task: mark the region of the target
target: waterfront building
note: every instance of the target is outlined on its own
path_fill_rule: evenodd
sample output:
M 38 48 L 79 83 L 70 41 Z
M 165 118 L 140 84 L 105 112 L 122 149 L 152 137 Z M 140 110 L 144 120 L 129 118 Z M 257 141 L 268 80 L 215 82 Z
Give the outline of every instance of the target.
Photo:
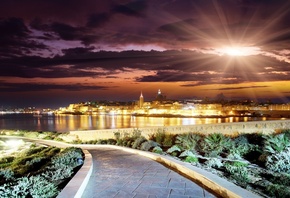
M 139 108 L 143 108 L 144 100 L 144 98 L 142 92 L 141 93 L 141 94 L 139 98 Z

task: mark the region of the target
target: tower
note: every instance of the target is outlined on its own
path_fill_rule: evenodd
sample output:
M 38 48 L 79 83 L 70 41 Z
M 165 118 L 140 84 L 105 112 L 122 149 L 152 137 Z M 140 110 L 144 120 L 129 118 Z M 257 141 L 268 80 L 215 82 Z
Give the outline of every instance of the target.
M 139 100 L 139 107 L 142 108 L 144 103 L 144 98 L 142 92 L 141 93 Z

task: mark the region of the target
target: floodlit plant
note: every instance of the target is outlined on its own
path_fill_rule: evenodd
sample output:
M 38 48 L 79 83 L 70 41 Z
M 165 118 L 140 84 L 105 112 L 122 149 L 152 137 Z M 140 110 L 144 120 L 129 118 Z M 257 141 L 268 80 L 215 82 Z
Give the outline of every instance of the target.
M 200 142 L 201 137 L 199 135 L 191 133 L 187 133 L 185 134 L 181 134 L 176 137 L 176 139 L 175 143 L 183 150 L 196 150 L 199 140 Z
M 206 167 L 211 168 L 221 168 L 223 165 L 222 161 L 220 160 L 222 159 L 215 158 L 211 158 L 205 162 Z
M 247 186 L 248 182 L 250 181 L 249 177 L 249 173 L 247 168 L 248 164 L 247 163 L 239 162 L 228 162 L 224 164 L 225 169 L 230 173 L 230 177 L 234 179 L 239 185 L 243 186 Z
M 164 153 L 163 152 L 162 148 L 158 146 L 157 146 L 153 148 L 152 152 L 160 154 Z
M 0 169 L 0 180 L 2 176 L 6 181 L 8 181 L 14 179 L 14 172 L 10 169 Z
M 134 142 L 132 146 L 133 149 L 139 149 L 140 147 L 143 142 L 147 141 L 147 139 L 145 137 L 141 136 L 142 137 L 137 138 Z
M 203 146 L 203 151 L 205 151 L 207 155 L 208 156 L 212 157 L 216 157 L 222 153 L 223 152 L 228 150 L 232 147 L 233 143 L 233 142 L 230 138 L 225 136 L 222 134 L 218 133 L 214 133 L 209 135 L 204 138 L 202 146 Z
M 152 148 L 157 147 L 155 146 L 160 146 L 158 143 L 151 140 L 149 140 L 147 141 L 142 143 L 140 148 L 141 149 L 139 150 L 148 151 Z
M 290 139 L 284 134 L 280 134 L 276 135 L 272 135 L 264 136 L 265 140 L 264 141 L 264 150 L 265 152 L 270 154 L 274 154 L 278 152 L 278 153 L 284 151 L 285 149 L 290 147 Z
M 287 148 L 285 151 L 273 154 L 267 157 L 265 167 L 266 165 L 266 168 L 272 171 L 277 172 L 282 172 L 290 174 L 290 165 L 289 167 L 290 161 L 290 148 Z

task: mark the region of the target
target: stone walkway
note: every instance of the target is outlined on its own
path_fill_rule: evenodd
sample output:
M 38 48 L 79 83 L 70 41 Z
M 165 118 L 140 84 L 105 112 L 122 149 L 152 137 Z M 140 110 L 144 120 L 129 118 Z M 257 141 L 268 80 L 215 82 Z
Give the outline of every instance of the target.
M 112 148 L 98 148 L 96 149 L 89 149 L 89 151 L 92 155 L 93 159 L 93 171 L 82 197 L 85 198 L 154 198 L 152 197 L 161 198 L 203 198 L 201 197 L 211 198 L 216 197 L 193 182 L 186 178 L 169 169 L 157 162 L 146 157 Z

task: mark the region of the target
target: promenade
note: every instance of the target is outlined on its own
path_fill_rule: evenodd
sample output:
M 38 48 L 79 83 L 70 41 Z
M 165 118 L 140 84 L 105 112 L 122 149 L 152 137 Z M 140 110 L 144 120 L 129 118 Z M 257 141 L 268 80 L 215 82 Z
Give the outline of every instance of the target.
M 83 198 L 149 198 L 153 197 L 166 198 L 211 198 L 215 196 L 193 182 L 177 173 L 169 169 L 157 162 L 153 160 L 137 154 L 130 153 L 117 149 L 105 147 L 100 147 L 96 149 L 90 149 L 89 151 L 92 155 L 94 167 L 93 168 L 92 174 L 84 191 Z
M 10 136 L 0 136 L 4 138 L 22 139 L 40 144 L 61 147 L 69 147 L 73 146 L 82 148 L 86 157 L 83 165 L 81 168 L 60 193 L 57 198 L 113 198 L 150 198 L 154 197 L 163 198 L 203 198 L 224 197 L 237 198 L 244 197 L 259 198 L 259 196 L 239 187 L 232 183 L 209 172 L 195 167 L 190 164 L 179 161 L 171 157 L 119 146 L 109 145 L 88 145 L 70 144 L 48 140 L 43 140 L 30 138 Z M 211 188 L 210 192 L 206 190 Z

